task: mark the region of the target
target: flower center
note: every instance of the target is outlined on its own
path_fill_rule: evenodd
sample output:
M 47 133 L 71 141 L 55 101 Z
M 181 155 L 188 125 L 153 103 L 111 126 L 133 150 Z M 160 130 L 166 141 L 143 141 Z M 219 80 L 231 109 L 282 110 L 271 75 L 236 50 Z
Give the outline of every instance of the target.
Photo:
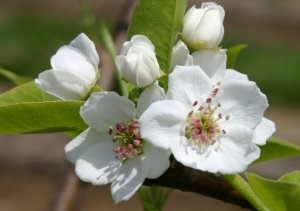
M 220 122 L 224 119 L 229 121 L 229 116 L 223 117 L 222 113 L 217 112 L 218 108 L 222 105 L 219 103 L 215 106 L 212 105 L 212 101 L 220 89 L 216 86 L 212 91 L 209 97 L 207 98 L 205 103 L 201 105 L 198 105 L 198 101 L 193 102 L 193 110 L 188 114 L 187 119 L 187 123 L 185 129 L 185 137 L 192 142 L 198 145 L 203 146 L 207 146 L 215 144 L 218 140 L 221 135 L 225 135 L 226 131 L 220 127 Z
M 126 123 L 121 122 L 116 124 L 115 127 L 110 127 L 108 132 L 111 137 L 112 135 L 112 141 L 118 143 L 117 147 L 113 148 L 113 152 L 116 154 L 115 158 L 121 162 L 125 162 L 130 158 L 143 154 L 144 141 L 141 138 L 140 131 L 140 127 L 137 119 L 132 119 L 130 122 Z

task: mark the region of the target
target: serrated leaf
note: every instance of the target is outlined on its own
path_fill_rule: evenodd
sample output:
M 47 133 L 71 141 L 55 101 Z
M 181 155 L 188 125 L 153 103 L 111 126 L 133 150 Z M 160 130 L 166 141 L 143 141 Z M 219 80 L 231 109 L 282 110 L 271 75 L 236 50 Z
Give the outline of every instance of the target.
M 84 102 L 80 101 L 47 101 L 45 102 L 32 102 L 20 103 L 5 105 L 0 106 L 0 133 L 36 133 L 57 132 L 77 130 L 81 131 L 87 128 L 79 113 L 80 108 Z
M 290 157 L 296 156 L 300 156 L 300 146 L 295 145 L 282 140 L 274 137 L 272 137 L 267 141 L 266 145 L 262 146 L 261 149 L 261 155 L 259 159 L 254 162 L 254 164 L 272 160 Z
M 154 45 L 156 49 L 156 54 L 161 68 L 166 74 L 169 70 L 172 51 L 174 45 L 179 31 L 187 4 L 187 0 L 163 0 L 165 1 L 157 0 L 139 0 L 137 5 L 131 22 L 129 27 L 128 34 L 128 39 L 130 39 L 133 35 L 138 34 L 142 34 L 146 36 L 151 40 Z
M 10 71 L 6 70 L 2 68 L 0 68 L 0 76 L 4 77 L 5 78 L 16 85 L 20 85 L 28 82 L 32 80 L 31 78 L 23 76 L 18 75 Z
M 249 184 L 254 192 L 260 199 L 268 209 L 266 210 L 273 211 L 297 211 L 300 207 L 300 185 L 282 181 L 276 181 L 264 178 L 257 175 L 250 173 L 246 174 Z
M 29 102 L 37 102 L 50 101 L 51 99 L 48 95 L 36 86 L 36 84 L 32 81 L 19 86 L 12 89 L 0 95 L 0 106 L 5 105 L 18 103 Z
M 235 64 L 236 61 L 238 56 L 241 52 L 241 51 L 247 47 L 248 47 L 248 45 L 242 44 L 238 45 L 232 47 L 227 50 L 227 68 L 234 68 Z

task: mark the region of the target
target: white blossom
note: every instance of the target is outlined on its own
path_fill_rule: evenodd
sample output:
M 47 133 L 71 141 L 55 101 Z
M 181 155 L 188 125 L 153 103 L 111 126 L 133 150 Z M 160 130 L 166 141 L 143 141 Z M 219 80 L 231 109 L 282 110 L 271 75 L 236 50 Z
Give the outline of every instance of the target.
M 136 35 L 131 38 L 131 40 L 124 43 L 121 50 L 120 54 L 116 58 L 116 64 L 118 68 L 121 72 L 125 80 L 129 82 L 134 84 L 139 87 L 145 87 L 153 83 L 156 79 L 160 77 L 160 69 L 155 53 L 155 47 L 147 37 L 143 35 Z
M 197 8 L 194 6 L 188 10 L 184 18 L 183 23 L 182 39 L 188 46 L 194 50 L 203 49 L 208 49 L 217 48 L 223 38 L 224 32 L 223 22 L 225 14 L 224 10 L 221 6 L 211 2 L 205 2 L 207 3 L 202 3 L 201 8 Z
M 268 105 L 266 97 L 253 82 L 241 80 L 233 80 L 227 83 L 215 84 L 199 66 L 177 66 L 173 72 L 169 75 L 168 91 L 166 96 L 166 100 L 159 101 L 154 103 L 144 112 L 140 118 L 141 132 L 142 137 L 158 147 L 171 150 L 176 160 L 187 166 L 204 171 L 227 174 L 238 173 L 244 171 L 250 163 L 259 157 L 260 151 L 256 144 L 263 144 L 270 135 L 274 132 L 274 128 L 263 118 L 263 114 Z
M 225 48 L 219 50 L 201 50 L 197 51 L 192 54 L 193 60 L 193 64 L 199 66 L 211 79 L 214 85 L 215 84 L 219 83 L 223 84 L 232 82 L 237 80 L 245 82 L 245 83 L 250 82 L 247 75 L 239 72 L 233 69 L 227 69 L 226 67 L 227 57 Z M 261 145 L 265 145 L 266 141 L 275 131 L 275 126 L 274 122 L 266 118 L 263 118 L 260 124 L 256 127 L 254 135 L 252 141 L 254 144 Z
M 86 97 L 91 90 L 94 86 L 99 75 L 98 70 L 99 58 L 94 44 L 84 33 L 80 33 L 69 45 L 63 45 L 51 59 L 52 70 L 47 70 L 39 74 L 37 79 L 35 79 L 36 85 L 49 94 L 57 98 L 64 100 L 81 100 Z
M 111 192 L 115 203 L 129 199 L 138 189 L 142 184 L 146 178 L 154 179 L 162 175 L 169 166 L 169 161 L 170 151 L 159 148 L 147 142 L 147 140 L 141 138 L 140 133 L 138 116 L 153 102 L 164 98 L 164 92 L 155 82 L 143 92 L 140 99 L 148 99 L 144 103 L 139 100 L 136 112 L 134 103 L 124 97 L 119 96 L 116 92 L 107 92 L 93 93 L 81 109 L 80 114 L 89 127 L 65 147 L 67 159 L 74 163 L 76 167 L 75 169 L 76 173 L 81 180 L 97 185 L 101 185 L 111 183 Z

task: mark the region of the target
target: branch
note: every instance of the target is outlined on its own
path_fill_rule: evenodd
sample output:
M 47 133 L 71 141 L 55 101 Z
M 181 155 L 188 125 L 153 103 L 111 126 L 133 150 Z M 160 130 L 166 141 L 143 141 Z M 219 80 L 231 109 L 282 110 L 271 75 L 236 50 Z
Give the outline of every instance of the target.
M 193 192 L 199 194 L 207 196 L 227 202 L 238 205 L 242 207 L 251 209 L 255 210 L 251 204 L 238 192 L 232 187 L 220 176 L 186 167 L 179 163 L 174 160 L 170 167 L 163 175 L 156 179 L 146 179 L 143 185 L 152 186 L 161 186 L 176 189 L 183 191 Z

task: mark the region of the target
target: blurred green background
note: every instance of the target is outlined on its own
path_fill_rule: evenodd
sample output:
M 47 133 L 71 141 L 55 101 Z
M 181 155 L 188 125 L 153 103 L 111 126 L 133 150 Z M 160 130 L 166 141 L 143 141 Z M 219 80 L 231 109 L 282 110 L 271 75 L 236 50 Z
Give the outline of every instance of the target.
M 267 94 L 270 103 L 270 107 L 265 115 L 276 122 L 277 128 L 276 135 L 299 144 L 300 136 L 299 129 L 300 119 L 300 0 L 254 0 L 250 1 L 230 0 L 215 0 L 226 10 L 225 25 L 225 36 L 221 47 L 228 48 L 237 44 L 249 44 L 247 48 L 240 54 L 236 64 L 236 69 L 247 74 L 251 80 L 256 81 L 263 92 Z M 86 32 L 83 22 L 88 21 L 86 17 L 82 19 L 84 1 L 76 0 L 0 0 L 0 68 L 4 68 L 25 76 L 36 77 L 38 73 L 50 68 L 50 58 L 62 45 L 67 44 L 81 32 Z M 64 145 L 70 140 L 62 134 L 32 135 L 16 135 L 0 134 L 0 210 L 11 211 L 21 211 L 49 210 L 63 183 L 65 176 L 69 171 L 73 172 L 73 166 L 66 168 L 66 161 L 64 157 Z M 137 195 L 130 200 L 117 206 L 113 205 L 108 186 L 86 186 L 81 191 L 81 196 L 77 210 L 142 210 Z M 166 210 L 199 210 L 199 206 L 204 210 L 241 211 L 245 209 L 206 197 L 197 194 L 174 191 L 166 205 Z M 106 20 L 111 29 L 116 23 L 115 21 L 128 0 L 91 0 L 87 1 L 96 20 Z M 267 177 L 277 178 L 284 173 L 299 168 L 299 159 L 293 158 L 260 165 L 251 169 Z M 3 79 L 0 83 L 0 89 L 4 90 L 12 87 Z M 190 5 L 195 4 L 200 5 L 201 1 L 190 0 Z

